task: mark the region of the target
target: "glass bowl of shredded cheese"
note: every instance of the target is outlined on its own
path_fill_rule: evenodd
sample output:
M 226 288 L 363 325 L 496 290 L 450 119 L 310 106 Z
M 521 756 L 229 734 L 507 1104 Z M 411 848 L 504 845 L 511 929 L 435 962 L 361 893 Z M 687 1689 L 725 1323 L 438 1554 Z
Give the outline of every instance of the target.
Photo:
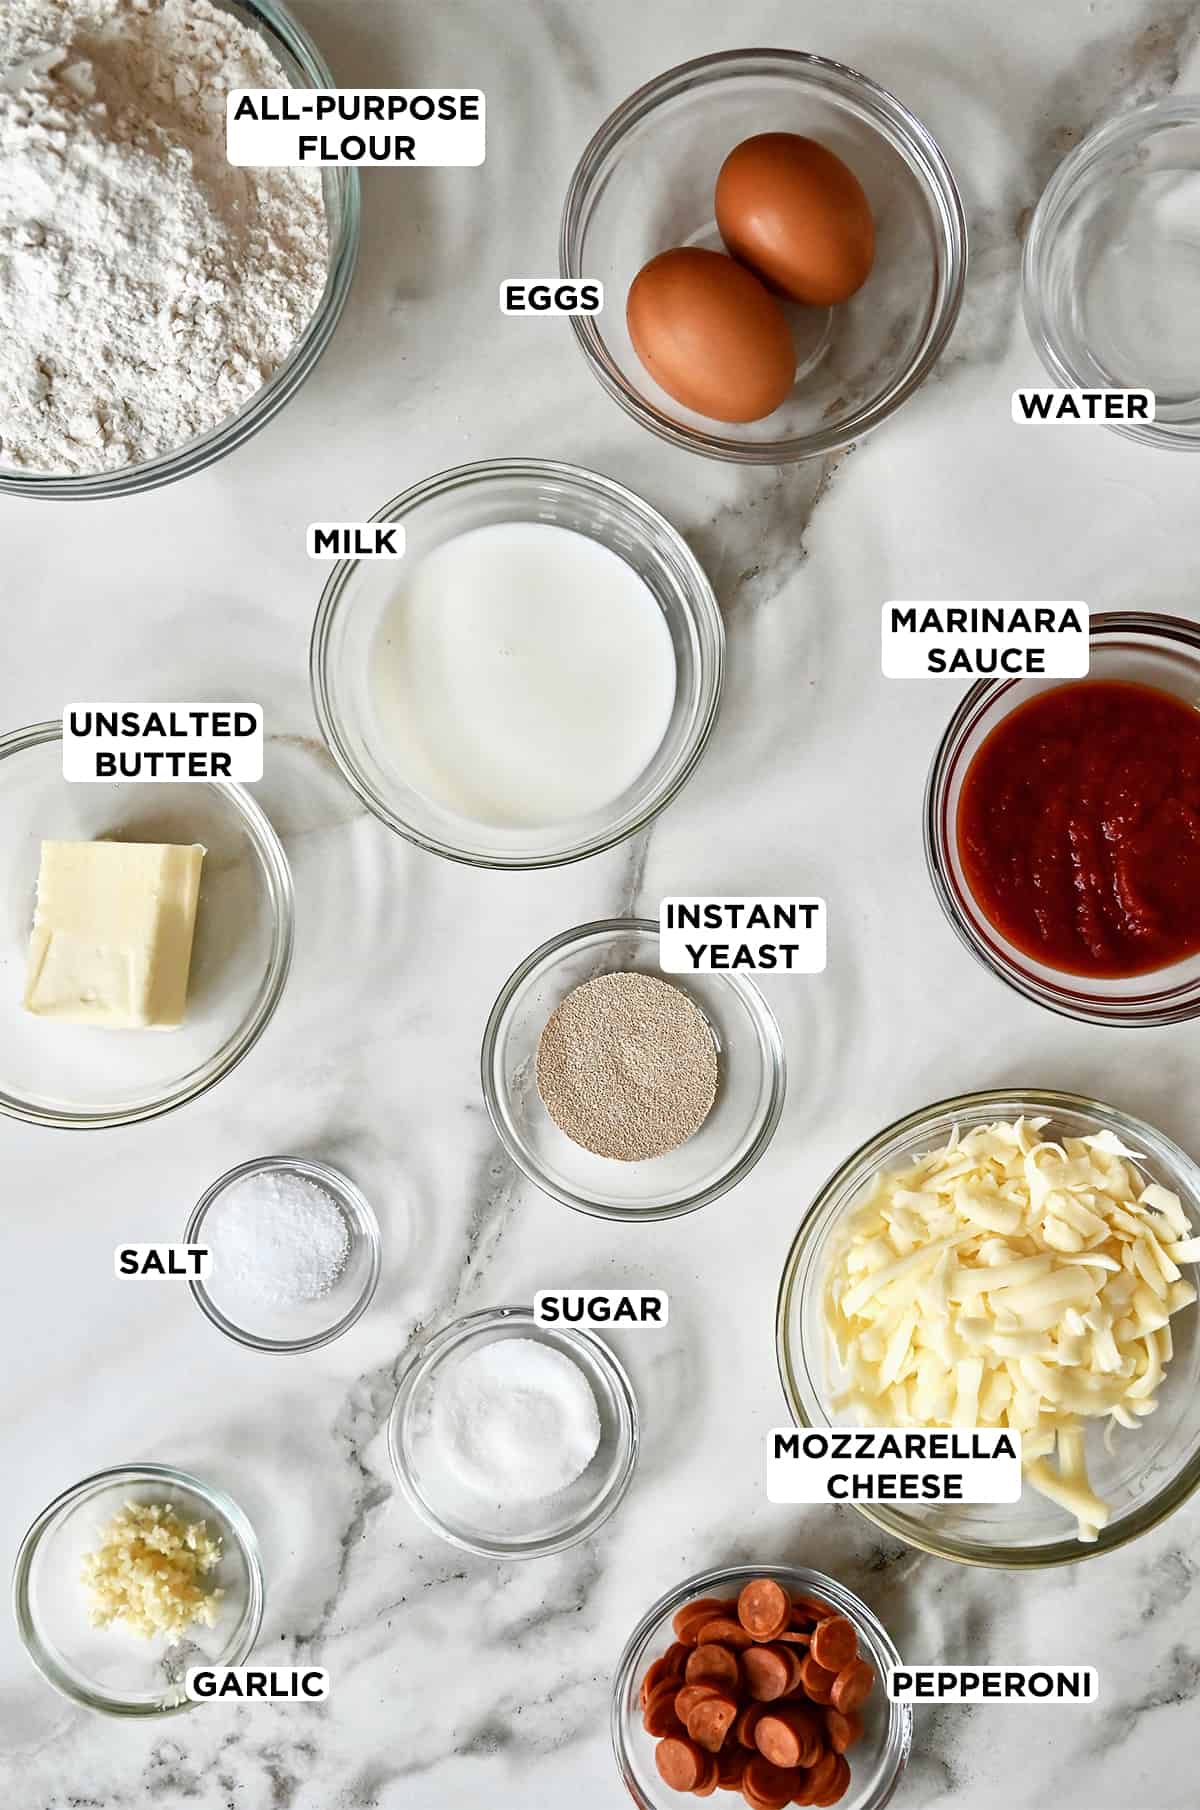
M 193 1707 L 185 1692 L 185 1673 L 194 1666 L 243 1664 L 252 1650 L 260 1628 L 264 1599 L 262 1568 L 255 1533 L 242 1511 L 225 1493 L 169 1466 L 138 1465 L 110 1469 L 90 1476 L 52 1501 L 36 1519 L 23 1540 L 14 1571 L 14 1612 L 27 1652 L 45 1679 L 64 1696 L 91 1709 L 118 1716 L 157 1716 Z
M 1018 1569 L 1068 1563 L 1119 1547 L 1171 1514 L 1200 1483 L 1200 1349 L 1196 1303 L 1200 1232 L 1200 1167 L 1161 1132 L 1109 1106 L 1063 1093 L 994 1091 L 955 1097 L 904 1117 L 857 1150 L 822 1188 L 795 1238 L 784 1269 L 776 1314 L 780 1374 L 794 1420 L 802 1426 L 1004 1428 L 1021 1433 L 1023 1485 L 1020 1503 L 1005 1505 L 855 1503 L 875 1524 L 930 1553 L 964 1562 Z

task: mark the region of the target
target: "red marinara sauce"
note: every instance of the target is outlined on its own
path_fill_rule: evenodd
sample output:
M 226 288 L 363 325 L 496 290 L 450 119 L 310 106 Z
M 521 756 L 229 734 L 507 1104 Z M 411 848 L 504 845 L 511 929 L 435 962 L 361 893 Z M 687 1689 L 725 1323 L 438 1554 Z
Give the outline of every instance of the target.
M 968 768 L 958 806 L 957 842 L 967 882 L 981 910 L 997 930 L 1028 955 L 1057 970 L 1120 978 L 1167 966 L 1200 950 L 1200 712 L 1169 692 L 1124 681 L 1083 680 L 1042 692 L 1015 709 L 988 734 Z

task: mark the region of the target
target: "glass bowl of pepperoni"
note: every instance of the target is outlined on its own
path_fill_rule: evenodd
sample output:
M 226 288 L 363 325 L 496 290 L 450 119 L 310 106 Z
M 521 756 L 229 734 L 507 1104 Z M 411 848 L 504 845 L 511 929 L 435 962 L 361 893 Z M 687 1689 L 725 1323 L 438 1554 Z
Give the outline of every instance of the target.
M 753 1810 L 782 1810 L 786 1804 L 841 1805 L 843 1810 L 879 1810 L 891 1800 L 910 1755 L 912 1710 L 887 1699 L 885 1674 L 901 1660 L 891 1639 L 866 1604 L 833 1578 L 802 1567 L 779 1565 L 764 1569 L 744 1565 L 712 1570 L 686 1580 L 648 1609 L 625 1647 L 614 1681 L 610 1726 L 617 1765 L 630 1795 L 641 1810 L 670 1810 L 688 1795 L 706 1796 L 720 1788 L 737 1794 Z

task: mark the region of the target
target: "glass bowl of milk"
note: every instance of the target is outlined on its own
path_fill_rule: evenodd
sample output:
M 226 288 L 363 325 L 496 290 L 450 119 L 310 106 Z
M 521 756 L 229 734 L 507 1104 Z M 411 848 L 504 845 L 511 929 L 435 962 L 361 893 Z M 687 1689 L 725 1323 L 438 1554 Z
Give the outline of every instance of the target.
M 724 627 L 710 583 L 678 532 L 640 498 L 609 478 L 564 464 L 514 459 L 476 464 L 437 475 L 396 498 L 372 519 L 403 528 L 403 557 L 347 560 L 335 566 L 320 602 L 311 643 L 311 678 L 320 728 L 345 779 L 374 814 L 417 846 L 475 866 L 522 869 L 562 864 L 597 853 L 640 829 L 673 799 L 697 765 L 716 718 L 724 667 Z

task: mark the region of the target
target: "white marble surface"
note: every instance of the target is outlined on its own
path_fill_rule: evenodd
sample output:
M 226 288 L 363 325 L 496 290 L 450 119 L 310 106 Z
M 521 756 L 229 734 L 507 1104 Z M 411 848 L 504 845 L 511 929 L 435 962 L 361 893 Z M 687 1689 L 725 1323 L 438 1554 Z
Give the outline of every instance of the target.
M 613 1810 L 623 1799 L 606 1737 L 609 1674 L 630 1626 L 660 1589 L 713 1561 L 786 1556 L 834 1569 L 869 1599 L 913 1658 L 1099 1663 L 1104 1701 L 1095 1711 L 985 1710 L 921 1713 L 900 1810 L 1182 1810 L 1193 1802 L 1200 1653 L 1195 1609 L 1200 1505 L 1111 1559 L 1036 1577 L 977 1573 L 909 1555 L 850 1513 L 774 1510 L 760 1494 L 760 1433 L 780 1415 L 771 1325 L 778 1271 L 804 1203 L 845 1151 L 899 1112 L 966 1086 L 1027 1082 L 1097 1092 L 1150 1117 L 1195 1150 L 1196 1027 L 1140 1034 L 1090 1031 L 1029 1007 L 974 965 L 943 923 L 923 871 L 918 800 L 953 688 L 879 679 L 878 604 L 888 596 L 1073 597 L 1195 614 L 1195 465 L 1097 432 L 1023 433 L 1008 424 L 1011 387 L 1040 377 L 1017 310 L 1020 232 L 1054 162 L 1088 127 L 1131 100 L 1186 86 L 1199 18 L 1179 0 L 1081 0 L 989 10 L 965 0 L 835 0 L 663 3 L 301 0 L 342 82 L 481 84 L 488 93 L 491 147 L 484 170 L 367 177 L 364 257 L 343 327 L 315 377 L 284 417 L 220 467 L 148 497 L 95 505 L 2 504 L 6 638 L 0 718 L 7 727 L 57 713 L 71 696 L 248 696 L 265 704 L 272 738 L 261 796 L 287 843 L 298 891 L 298 954 L 280 1014 L 229 1083 L 165 1122 L 88 1136 L 0 1124 L 6 1292 L 0 1549 L 10 1561 L 27 1522 L 53 1494 L 90 1470 L 134 1457 L 175 1461 L 231 1488 L 260 1530 L 269 1578 L 262 1656 L 327 1664 L 334 1694 L 323 1708 L 219 1708 L 154 1726 L 122 1726 L 69 1707 L 30 1671 L 7 1617 L 0 1635 L 0 1797 L 13 1810 L 451 1810 L 519 1804 Z M 594 126 L 633 86 L 676 61 L 740 41 L 812 48 L 861 67 L 897 91 L 939 136 L 963 187 L 973 246 L 967 305 L 942 368 L 899 418 L 828 468 L 738 472 L 686 457 L 637 432 L 589 378 L 566 327 L 501 320 L 497 279 L 552 266 L 560 201 L 574 158 Z M 301 545 L 307 520 L 359 518 L 431 470 L 506 452 L 566 457 L 622 477 L 669 513 L 710 568 L 727 617 L 731 663 L 722 720 L 700 773 L 647 837 L 586 865 L 528 877 L 476 874 L 417 854 L 359 809 L 314 740 L 305 651 L 319 583 Z M 791 1092 L 775 1145 L 743 1188 L 696 1216 L 639 1230 L 574 1216 L 517 1181 L 494 1142 L 477 1090 L 478 1036 L 498 984 L 532 945 L 569 924 L 685 890 L 823 893 L 833 914 L 828 974 L 767 986 L 790 1048 Z M 428 1535 L 394 1495 L 381 1433 L 398 1361 L 414 1336 L 471 1307 L 525 1299 L 549 1283 L 630 1279 L 671 1289 L 670 1331 L 617 1341 L 643 1403 L 645 1455 L 626 1504 L 596 1540 L 554 1560 L 509 1568 L 467 1558 Z M 306 1358 L 273 1360 L 233 1348 L 172 1289 L 122 1290 L 110 1274 L 115 1241 L 178 1236 L 194 1199 L 225 1166 L 276 1149 L 319 1154 L 346 1168 L 379 1204 L 386 1269 L 372 1312 L 342 1343 Z

